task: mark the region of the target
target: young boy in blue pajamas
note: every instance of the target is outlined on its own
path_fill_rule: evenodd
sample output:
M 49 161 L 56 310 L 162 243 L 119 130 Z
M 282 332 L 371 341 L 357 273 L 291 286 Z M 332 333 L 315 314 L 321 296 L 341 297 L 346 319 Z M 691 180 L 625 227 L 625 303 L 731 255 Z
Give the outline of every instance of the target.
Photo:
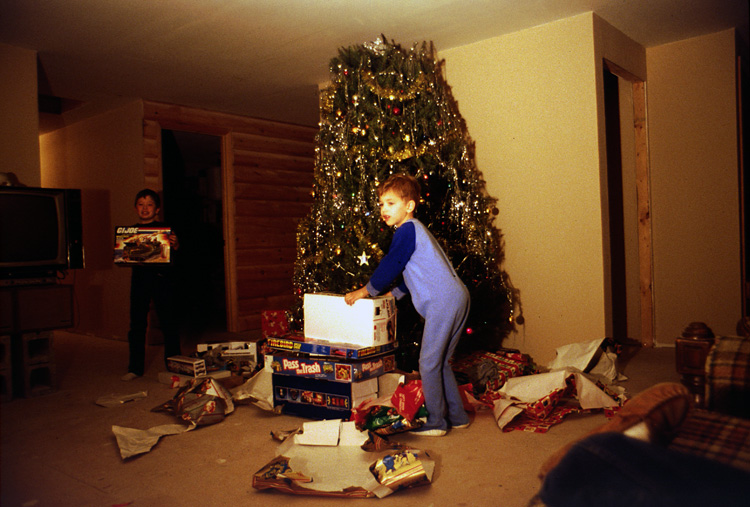
M 465 411 L 454 374 L 449 363 L 460 337 L 469 312 L 470 300 L 468 290 L 455 272 L 448 258 L 434 237 L 422 223 L 413 217 L 420 195 L 420 185 L 414 177 L 404 174 L 393 174 L 378 190 L 382 217 L 386 224 L 396 228 L 388 254 L 381 261 L 366 285 L 345 295 L 345 302 L 350 305 L 360 299 L 382 293 L 402 274 L 403 282 L 390 293 L 398 299 L 409 293 L 415 308 L 425 320 L 419 360 L 419 368 L 428 416 L 427 421 L 417 432 L 427 436 L 444 436 L 449 428 L 464 428 L 469 426 L 469 418 Z

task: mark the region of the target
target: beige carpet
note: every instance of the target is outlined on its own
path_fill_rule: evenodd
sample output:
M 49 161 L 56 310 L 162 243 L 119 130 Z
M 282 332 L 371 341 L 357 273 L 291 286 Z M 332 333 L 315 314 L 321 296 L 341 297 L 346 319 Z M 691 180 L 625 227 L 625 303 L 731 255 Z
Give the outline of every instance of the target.
M 277 416 L 253 406 L 240 406 L 222 422 L 183 434 L 164 437 L 150 452 L 123 462 L 111 429 L 113 425 L 142 429 L 177 422 L 173 416 L 149 410 L 173 397 L 175 391 L 157 381 L 158 373 L 163 370 L 160 346 L 149 347 L 147 375 L 128 383 L 120 381 L 127 361 L 127 343 L 56 331 L 53 341 L 58 391 L 34 398 L 12 400 L 0 405 L 0 426 L 2 437 L 1 501 L 2 507 L 63 506 L 109 506 L 168 507 L 173 506 L 254 505 L 285 506 L 335 504 L 339 503 L 390 506 L 525 506 L 540 486 L 536 474 L 538 467 L 553 451 L 606 421 L 602 414 L 571 417 L 545 434 L 499 431 L 490 412 L 478 413 L 469 429 L 455 430 L 440 439 L 405 434 L 392 438 L 428 451 L 437 463 L 433 484 L 396 493 L 383 499 L 337 499 L 296 496 L 275 492 L 261 492 L 252 488 L 252 475 L 275 456 L 276 442 L 271 439 L 270 431 L 297 428 L 305 420 L 289 416 Z M 620 370 L 631 379 L 622 384 L 631 395 L 661 381 L 677 381 L 673 348 L 638 349 Z M 148 397 L 113 408 L 98 407 L 94 400 L 109 394 L 124 395 L 146 390 Z

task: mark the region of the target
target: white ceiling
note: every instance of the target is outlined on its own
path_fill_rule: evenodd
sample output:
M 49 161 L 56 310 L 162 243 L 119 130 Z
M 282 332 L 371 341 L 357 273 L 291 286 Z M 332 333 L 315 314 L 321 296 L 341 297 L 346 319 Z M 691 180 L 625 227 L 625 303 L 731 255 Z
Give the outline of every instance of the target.
M 84 102 L 83 106 L 67 114 L 71 117 L 111 105 L 113 101 L 136 97 L 289 122 L 317 125 L 318 113 L 317 87 L 328 79 L 328 63 L 340 47 L 372 41 L 382 34 L 406 47 L 424 41 L 433 41 L 438 51 L 535 26 L 592 10 L 645 48 L 738 26 L 744 52 L 748 42 L 748 0 L 1 0 L 0 5 L 0 42 L 38 51 L 40 67 L 40 93 Z

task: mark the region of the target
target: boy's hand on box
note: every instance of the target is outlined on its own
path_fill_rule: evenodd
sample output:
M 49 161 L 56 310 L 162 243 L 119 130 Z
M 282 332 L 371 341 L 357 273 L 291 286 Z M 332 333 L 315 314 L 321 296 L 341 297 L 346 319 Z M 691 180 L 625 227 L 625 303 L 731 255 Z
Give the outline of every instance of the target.
M 365 286 L 360 288 L 360 289 L 350 292 L 345 295 L 345 302 L 349 305 L 353 305 L 356 301 L 365 297 L 370 296 Z

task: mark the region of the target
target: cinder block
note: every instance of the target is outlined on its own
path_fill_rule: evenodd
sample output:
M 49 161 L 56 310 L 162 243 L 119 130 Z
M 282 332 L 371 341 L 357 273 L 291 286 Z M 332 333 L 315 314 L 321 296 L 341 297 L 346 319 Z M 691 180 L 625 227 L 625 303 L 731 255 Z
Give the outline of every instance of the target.
M 44 363 L 53 363 L 52 351 L 52 332 L 29 333 L 21 335 L 22 346 L 23 362 L 26 365 L 30 365 Z
M 11 365 L 11 337 L 8 335 L 2 335 L 0 338 L 0 370 L 10 369 Z
M 17 385 L 17 394 L 28 398 L 48 394 L 56 390 L 55 377 L 55 369 L 53 363 L 39 363 L 37 364 L 23 365 L 22 370 L 23 376 L 21 385 Z
M 2 369 L 0 372 L 0 402 L 6 402 L 12 400 L 13 396 L 13 392 L 12 373 L 10 369 Z

